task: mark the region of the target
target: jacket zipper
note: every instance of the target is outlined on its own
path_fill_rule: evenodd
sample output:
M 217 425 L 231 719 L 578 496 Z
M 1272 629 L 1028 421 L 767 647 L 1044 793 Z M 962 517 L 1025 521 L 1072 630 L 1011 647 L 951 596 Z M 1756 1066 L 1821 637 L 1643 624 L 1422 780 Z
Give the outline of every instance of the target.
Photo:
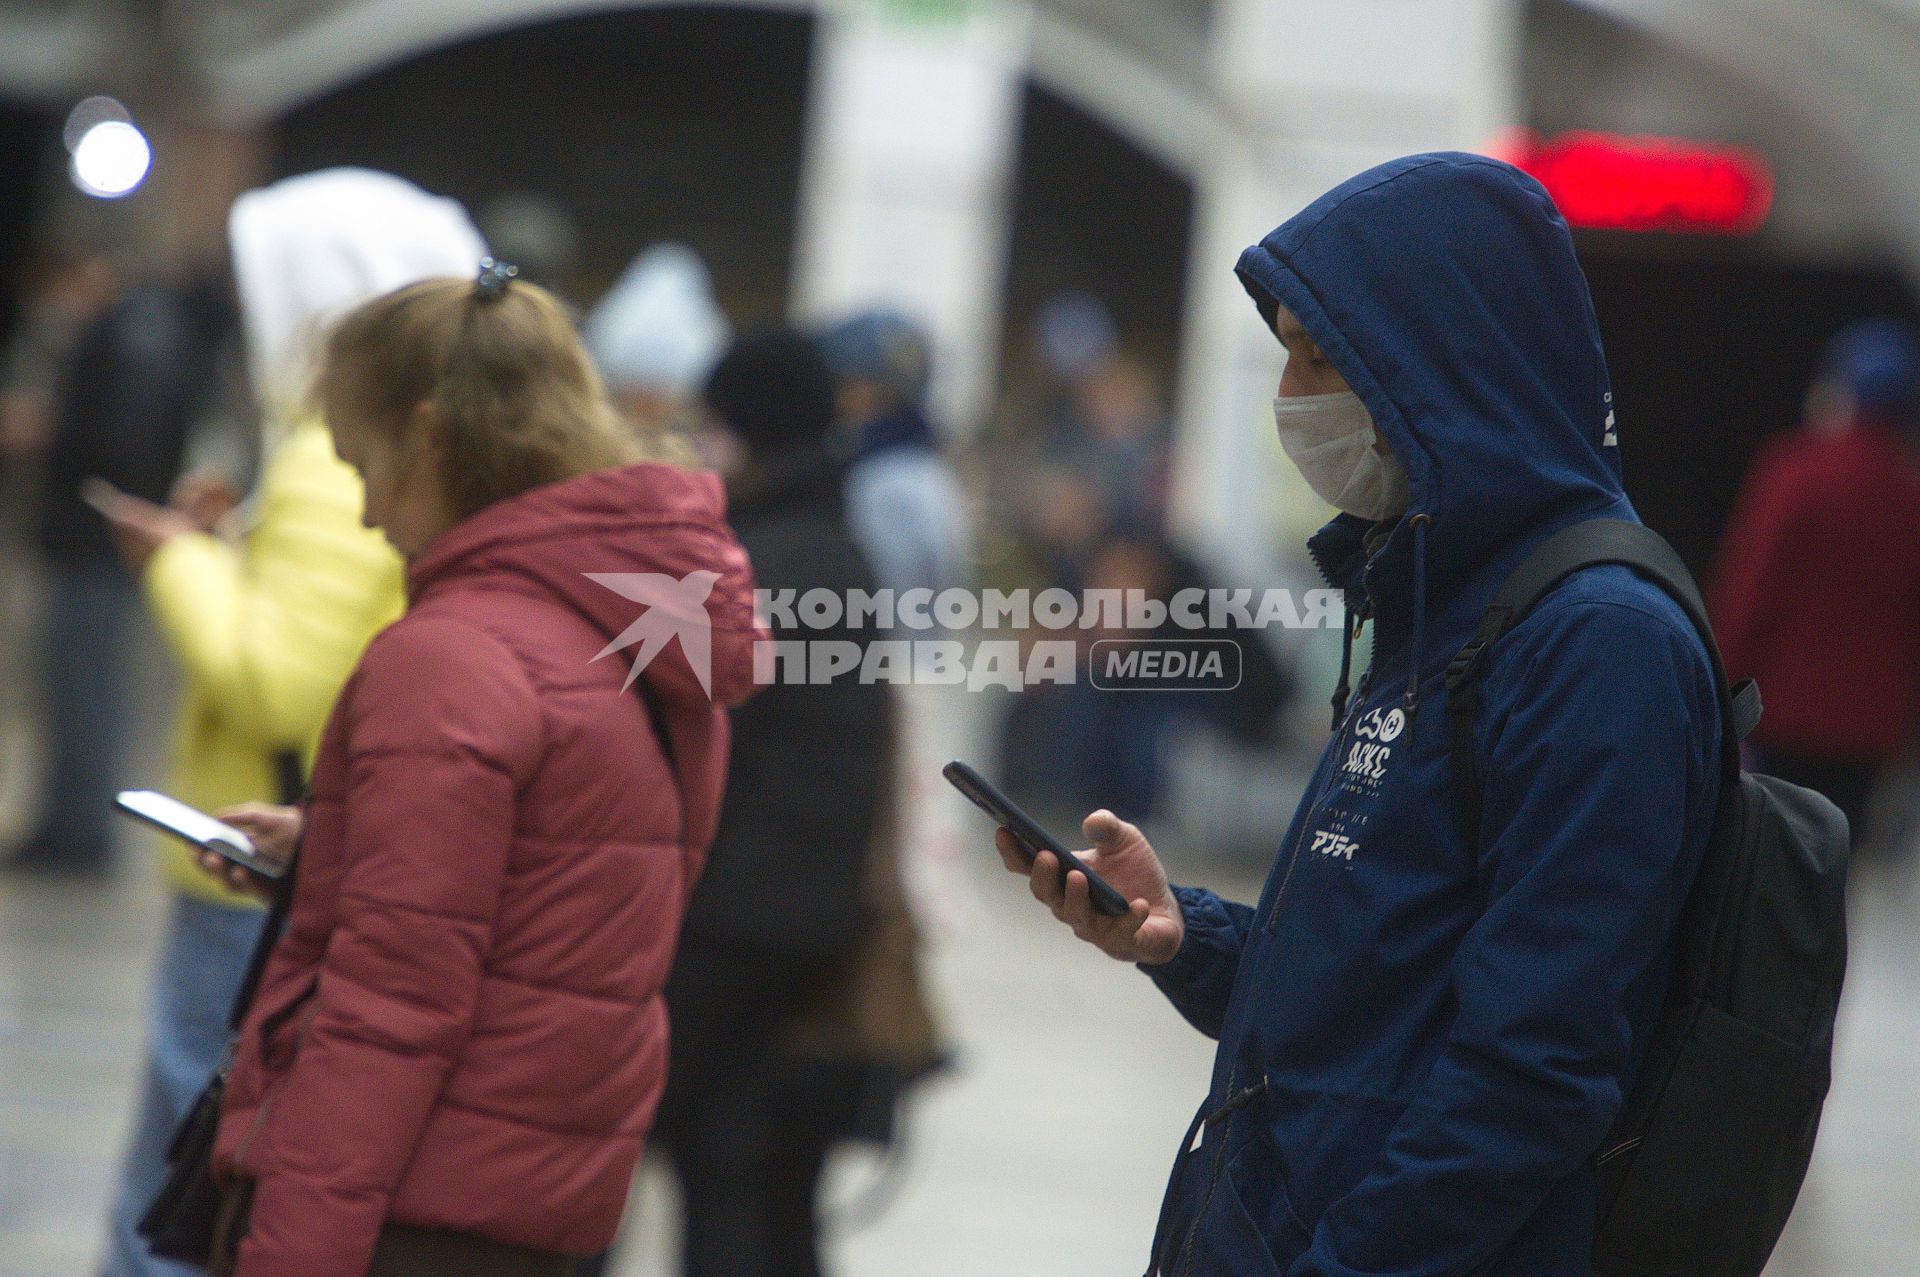
M 1265 932 L 1270 935 L 1275 928 L 1280 906 L 1289 885 L 1307 834 L 1311 815 L 1330 791 L 1347 745 L 1347 737 L 1368 697 L 1374 672 L 1374 661 L 1370 658 L 1357 688 L 1349 699 L 1337 736 L 1329 775 L 1317 786 L 1289 856 L 1286 870 L 1271 902 Z M 1216 1114 L 1202 1122 L 1202 1131 L 1216 1121 L 1225 1121 L 1205 1192 L 1191 1221 L 1181 1252 L 1179 1277 L 1191 1277 L 1194 1251 L 1198 1231 L 1224 1172 L 1225 1156 L 1232 1114 L 1268 1088 L 1269 1078 L 1263 1075 L 1259 1084 L 1237 1093 L 1233 1092 L 1234 1074 L 1230 1074 L 1227 1090 L 1230 1097 Z M 1367 617 L 1373 614 L 1369 568 L 1363 578 L 1368 597 Z M 1155 1256 L 1156 1271 L 1159 1259 Z
M 1347 737 L 1369 695 L 1376 665 L 1371 652 L 1357 688 L 1349 698 L 1336 740 L 1332 767 L 1327 778 L 1317 787 L 1306 813 L 1308 818 L 1331 791 L 1348 744 Z M 1280 904 L 1291 881 L 1311 821 L 1303 817 L 1301 828 L 1295 840 L 1282 881 L 1276 890 L 1264 931 L 1270 935 L 1276 928 Z M 1372 585 L 1372 564 L 1370 560 L 1362 569 L 1362 583 L 1367 604 L 1361 621 L 1370 622 L 1377 614 Z
M 1229 1097 L 1213 1115 L 1202 1122 L 1203 1141 L 1205 1130 L 1217 1122 L 1222 1123 L 1218 1146 L 1214 1154 L 1207 1186 L 1191 1222 L 1181 1253 L 1179 1277 L 1191 1277 L 1198 1230 L 1213 1199 L 1223 1175 L 1232 1116 L 1241 1108 L 1266 1091 L 1269 1080 L 1263 1075 L 1258 1083 L 1237 1092 L 1233 1089 L 1234 1076 L 1230 1074 L 1227 1090 Z
M 1605 1164 L 1614 1158 L 1638 1146 L 1642 1141 L 1642 1137 L 1636 1136 L 1623 1141 L 1597 1155 L 1593 1162 L 1596 1168 Z

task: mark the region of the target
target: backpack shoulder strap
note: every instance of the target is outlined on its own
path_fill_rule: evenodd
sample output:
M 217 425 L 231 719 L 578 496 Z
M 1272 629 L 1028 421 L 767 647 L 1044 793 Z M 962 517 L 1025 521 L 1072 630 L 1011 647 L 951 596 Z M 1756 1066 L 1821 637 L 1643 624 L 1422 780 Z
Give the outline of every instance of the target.
M 1622 520 L 1589 520 L 1574 524 L 1549 537 L 1509 576 L 1468 642 L 1455 654 L 1446 671 L 1453 785 L 1466 829 L 1478 829 L 1481 798 L 1473 763 L 1475 722 L 1480 702 L 1479 685 L 1486 651 L 1543 596 L 1570 574 L 1595 565 L 1620 564 L 1634 568 L 1663 588 L 1686 612 L 1705 645 L 1722 709 L 1724 770 L 1730 778 L 1739 772 L 1739 745 L 1759 719 L 1761 706 L 1757 685 L 1749 678 L 1729 687 L 1700 592 L 1683 562 L 1663 538 L 1640 523 Z

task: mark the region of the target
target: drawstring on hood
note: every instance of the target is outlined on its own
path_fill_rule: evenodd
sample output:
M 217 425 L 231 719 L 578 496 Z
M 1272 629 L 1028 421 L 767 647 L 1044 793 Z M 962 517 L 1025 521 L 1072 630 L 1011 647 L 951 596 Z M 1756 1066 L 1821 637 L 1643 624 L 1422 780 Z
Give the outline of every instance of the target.
M 1413 548 L 1413 580 L 1409 672 L 1403 702 L 1409 725 L 1416 716 L 1419 698 L 1418 683 L 1422 662 L 1426 601 L 1426 541 L 1428 528 L 1433 521 L 1431 514 L 1421 513 L 1411 517 Z M 1352 648 L 1366 619 L 1366 611 L 1349 609 L 1343 620 L 1341 659 L 1338 681 L 1331 700 L 1332 712 L 1331 730 L 1338 731 L 1352 692 L 1351 681 Z
M 1343 616 L 1343 633 L 1340 670 L 1337 684 L 1332 697 L 1332 717 L 1330 730 L 1338 731 L 1351 693 L 1350 675 L 1353 645 L 1363 618 L 1350 610 Z

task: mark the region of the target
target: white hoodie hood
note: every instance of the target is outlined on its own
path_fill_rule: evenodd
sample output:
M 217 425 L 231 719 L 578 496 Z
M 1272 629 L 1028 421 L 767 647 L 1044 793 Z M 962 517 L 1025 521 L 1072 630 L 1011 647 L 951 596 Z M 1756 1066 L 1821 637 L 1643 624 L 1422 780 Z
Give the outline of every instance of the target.
M 312 373 L 311 362 L 328 324 L 356 305 L 410 283 L 436 276 L 471 277 L 485 251 L 484 242 L 463 207 L 452 199 L 434 196 L 391 174 L 357 168 L 335 168 L 290 178 L 239 196 L 229 214 L 229 235 L 252 380 L 263 408 L 275 418 L 299 400 Z
M 649 389 L 683 396 L 693 394 L 718 359 L 731 335 L 730 325 L 713 299 L 708 272 L 698 255 L 685 245 L 665 242 L 638 255 L 589 316 L 582 333 L 607 383 L 616 390 L 632 388 Z

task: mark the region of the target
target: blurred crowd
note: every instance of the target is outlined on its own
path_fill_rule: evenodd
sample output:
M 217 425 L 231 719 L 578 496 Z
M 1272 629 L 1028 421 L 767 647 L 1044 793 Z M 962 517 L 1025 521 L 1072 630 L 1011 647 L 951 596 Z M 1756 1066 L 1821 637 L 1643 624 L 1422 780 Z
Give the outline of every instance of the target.
M 30 272 L 0 370 L 0 488 L 7 659 L 32 686 L 5 762 L 26 810 L 5 871 L 92 881 L 137 871 L 116 861 L 115 791 L 150 784 L 205 810 L 300 798 L 335 701 L 370 641 L 407 609 L 410 587 L 393 528 L 405 485 L 377 494 L 367 464 L 348 465 L 310 393 L 330 323 L 384 294 L 432 278 L 470 279 L 488 247 L 462 207 L 383 174 L 336 169 L 248 193 L 232 209 L 229 267 L 196 279 L 158 279 L 85 244 L 47 249 Z M 1168 526 L 1172 423 L 1166 396 L 1096 295 L 1055 296 L 1031 322 L 1026 377 L 983 437 L 960 446 L 932 405 L 940 355 L 921 322 L 882 300 L 815 330 L 733 326 L 692 249 L 647 246 L 578 325 L 631 457 L 722 477 L 730 524 L 762 590 L 1004 588 L 1138 591 L 1158 601 L 1214 582 Z M 726 789 L 666 984 L 674 1065 L 653 1127 L 685 1189 L 687 1275 L 819 1272 L 815 1198 L 828 1151 L 843 1140 L 889 1141 L 899 1099 L 950 1056 L 920 974 L 911 869 L 916 812 L 930 704 L 879 685 L 768 686 L 732 710 Z M 1868 841 L 1894 843 L 1906 817 L 1885 777 L 1911 768 L 1920 694 L 1920 344 L 1901 323 L 1874 319 L 1836 335 L 1800 426 L 1758 456 L 1722 548 L 1712 607 L 1730 672 L 1760 679 L 1768 710 L 1753 743 L 1767 769 L 1830 793 Z M 1200 733 L 1249 751 L 1283 751 L 1297 734 L 1295 653 L 1242 633 L 1243 676 L 1233 692 L 1117 693 L 1077 680 L 1033 686 L 994 704 L 995 770 L 1010 791 L 1050 812 L 1107 807 L 1135 821 L 1166 810 L 1174 753 Z M 262 925 L 261 905 L 172 846 L 164 852 L 172 906 L 148 1012 L 149 1059 L 107 1247 L 107 1274 L 190 1272 L 149 1256 L 136 1224 L 167 1173 L 167 1142 L 227 1050 L 228 1020 Z M 128 755 L 151 632 L 179 677 L 164 778 L 137 771 Z M 1152 640 L 1096 622 L 1074 634 L 1084 663 L 1093 643 Z M 685 773 L 690 738 L 676 729 L 665 765 Z M 830 636 L 868 644 L 885 636 L 854 627 Z M 366 525 L 385 500 L 386 536 Z
M 1218 585 L 1178 542 L 1167 524 L 1172 421 L 1160 389 L 1120 341 L 1113 318 L 1095 295 L 1074 291 L 1044 304 L 1032 327 L 1032 388 L 1011 410 L 1012 427 L 990 466 L 992 516 L 1014 536 L 998 572 L 1030 590 L 1133 591 L 1162 604 L 1179 591 Z M 1170 753 L 1187 727 L 1201 726 L 1248 746 L 1269 745 L 1280 730 L 1294 681 L 1282 657 L 1258 632 L 1238 635 L 1242 675 L 1232 690 L 1165 691 L 1143 697 L 1101 689 L 1089 678 L 1028 688 L 1006 718 L 1002 735 L 1002 762 L 1010 785 L 1066 811 L 1108 807 L 1133 820 L 1152 817 L 1163 797 Z M 1203 640 L 1220 635 L 1207 631 L 1131 631 L 1095 620 L 1082 648 L 1082 670 L 1088 669 L 1092 642 L 1127 645 L 1174 637 Z
M 9 660 L 34 687 L 15 708 L 7 765 L 24 824 L 4 855 L 7 873 L 99 883 L 130 872 L 112 798 L 122 786 L 153 785 L 206 812 L 301 801 L 323 750 L 320 735 L 364 649 L 425 587 L 409 577 L 412 465 L 391 480 L 329 421 L 319 385 L 329 332 L 343 315 L 413 281 L 470 276 L 488 247 L 463 208 L 380 172 L 332 169 L 246 193 L 229 214 L 230 261 L 192 278 L 162 278 L 86 244 L 46 251 L 32 271 L 0 371 Z M 881 303 L 810 332 L 760 327 L 736 335 L 695 252 L 672 243 L 648 247 L 580 319 L 578 337 L 618 418 L 624 456 L 722 476 L 730 523 L 763 590 L 950 590 L 995 577 L 1003 586 L 1140 589 L 1160 599 L 1201 577 L 1165 532 L 1169 421 L 1159 387 L 1122 348 L 1112 317 L 1090 294 L 1057 298 L 1035 326 L 1039 390 L 1008 427 L 971 452 L 957 448 L 931 407 L 938 355 L 917 319 Z M 686 1273 L 818 1271 L 814 1200 L 828 1150 L 843 1140 L 889 1141 L 898 1098 L 948 1057 L 919 973 L 907 860 L 928 787 L 905 772 L 938 763 L 938 703 L 886 685 L 770 686 L 733 711 L 726 793 L 667 986 L 676 1066 L 653 1127 L 684 1187 Z M 147 1062 L 107 1241 L 107 1274 L 192 1272 L 149 1253 L 140 1218 L 169 1175 L 168 1146 L 229 1049 L 229 1010 L 277 996 L 286 976 L 264 958 L 261 900 L 244 879 L 207 872 L 186 845 L 157 840 L 171 902 L 147 1012 Z M 1249 695 L 1118 697 L 1074 683 L 1016 695 L 1002 728 L 1003 773 L 1040 803 L 1149 812 L 1159 789 L 1167 729 L 1181 719 L 1213 721 L 1256 742 L 1271 734 L 1289 682 L 1267 657 Z M 170 724 L 156 732 L 134 684 L 163 662 L 178 680 Z M 166 761 L 157 771 L 133 743 L 165 735 Z M 1138 743 L 1129 753 L 1072 745 L 1109 734 Z M 985 555 L 975 532 L 984 517 L 1002 531 Z

